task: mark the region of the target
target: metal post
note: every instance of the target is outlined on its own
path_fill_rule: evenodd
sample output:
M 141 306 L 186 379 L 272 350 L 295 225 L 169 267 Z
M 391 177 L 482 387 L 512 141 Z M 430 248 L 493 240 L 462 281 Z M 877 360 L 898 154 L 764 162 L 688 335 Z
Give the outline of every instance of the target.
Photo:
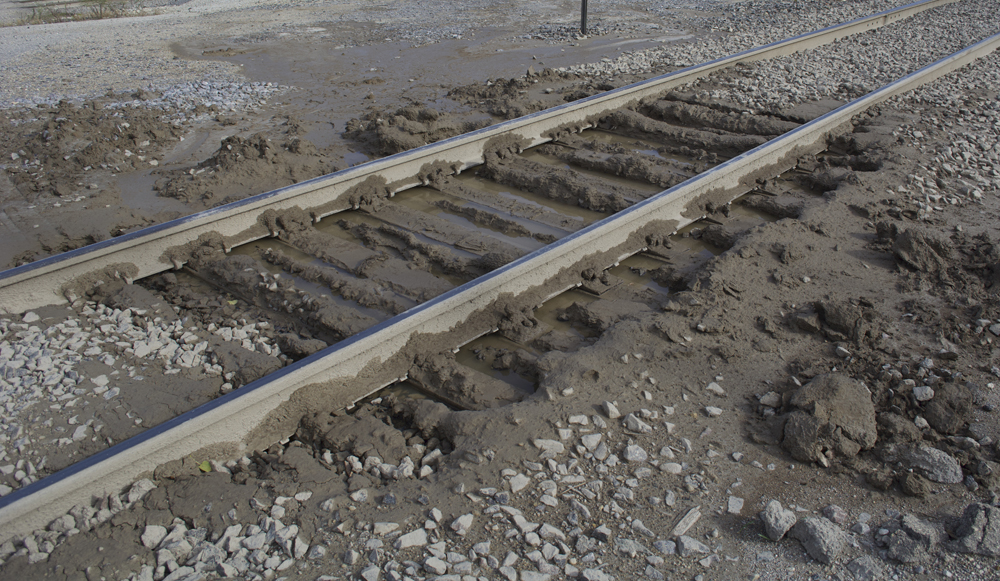
M 587 12 L 588 0 L 581 0 L 581 26 L 580 30 L 582 35 L 587 35 Z

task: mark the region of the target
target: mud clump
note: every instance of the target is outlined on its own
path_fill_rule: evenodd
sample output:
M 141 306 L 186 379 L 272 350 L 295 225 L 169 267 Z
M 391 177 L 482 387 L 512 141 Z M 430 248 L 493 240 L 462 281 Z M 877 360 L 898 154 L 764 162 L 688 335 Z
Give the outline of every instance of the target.
M 823 168 L 815 171 L 808 175 L 803 177 L 803 182 L 809 187 L 817 191 L 822 192 L 835 191 L 844 183 L 856 186 L 859 182 L 857 177 L 853 171 L 847 168 Z
M 283 364 L 279 359 L 245 349 L 241 346 L 230 342 L 222 342 L 214 346 L 214 354 L 224 368 L 233 371 L 232 383 L 236 387 L 246 385 L 281 368 Z
M 616 212 L 624 209 L 631 205 L 627 199 L 639 200 L 645 197 L 641 192 L 629 187 L 617 185 L 593 178 L 585 178 L 568 169 L 558 168 L 525 159 L 503 151 L 496 151 L 485 154 L 486 163 L 479 171 L 482 176 L 502 184 L 522 189 L 561 202 L 599 212 Z
M 732 133 L 752 134 L 770 136 L 779 135 L 798 128 L 800 124 L 762 115 L 746 114 L 736 114 L 721 111 L 705 106 L 669 100 L 660 100 L 643 109 L 644 113 L 669 123 L 697 127 L 704 127 Z
M 260 307 L 270 309 L 276 314 L 300 311 L 306 323 L 319 337 L 329 339 L 329 343 L 346 338 L 373 326 L 376 320 L 355 310 L 342 308 L 328 295 L 313 296 L 295 287 L 294 282 L 286 278 L 273 276 L 261 268 L 253 258 L 243 255 L 237 255 L 197 266 L 202 275 L 218 281 L 229 288 L 239 289 L 245 300 Z
M 779 220 L 787 218 L 792 218 L 796 219 L 800 217 L 804 206 L 799 203 L 795 203 L 786 205 L 771 197 L 762 195 L 748 195 L 739 199 L 738 203 L 747 208 L 759 211 L 772 216 Z
M 814 303 L 814 310 L 818 313 L 823 324 L 822 332 L 831 341 L 851 341 L 859 345 L 865 342 L 874 341 L 878 335 L 881 321 L 880 315 L 865 302 L 860 300 L 857 304 L 845 301 L 828 300 Z
M 947 383 L 935 389 L 934 399 L 927 404 L 924 409 L 924 417 L 930 426 L 940 433 L 950 435 L 959 433 L 967 424 L 966 418 L 973 405 L 972 393 L 967 387 L 954 383 Z
M 372 151 L 382 155 L 389 155 L 405 151 L 488 126 L 491 122 L 485 119 L 471 120 L 461 120 L 427 107 L 411 104 L 394 112 L 372 111 L 360 118 L 351 119 L 346 126 L 345 137 L 364 143 Z
M 568 320 L 577 322 L 599 333 L 603 333 L 619 322 L 625 320 L 636 320 L 646 313 L 653 312 L 647 304 L 621 300 L 606 300 L 602 299 L 585 304 L 575 303 L 566 309 L 566 315 Z
M 576 149 L 546 145 L 541 146 L 538 151 L 557 157 L 570 164 L 585 169 L 598 171 L 656 185 L 663 188 L 669 188 L 689 178 L 688 172 L 683 171 L 678 165 L 650 156 L 625 152 L 607 154 L 603 152 L 589 150 L 590 143 L 587 149 Z
M 350 277 L 334 268 L 303 263 L 279 251 L 269 248 L 260 254 L 263 260 L 307 281 L 318 283 L 341 295 L 344 299 L 355 301 L 362 306 L 379 310 L 391 315 L 399 314 L 409 308 L 409 303 L 403 302 L 402 298 L 380 290 L 379 285 L 369 280 Z
M 333 417 L 324 425 L 315 425 L 311 422 L 304 425 L 305 429 L 322 429 L 321 441 L 324 448 L 340 451 L 350 451 L 354 456 L 362 457 L 369 452 L 388 462 L 397 463 L 406 453 L 406 442 L 401 433 L 374 416 L 347 416 Z
M 498 325 L 500 333 L 512 341 L 516 343 L 526 344 L 544 332 L 544 328 L 535 317 L 531 309 L 518 309 L 508 305 L 505 309 L 504 315 Z
M 247 137 L 231 136 L 223 140 L 219 148 L 211 157 L 186 171 L 178 170 L 163 172 L 153 187 L 160 196 L 175 198 L 190 203 L 199 203 L 207 208 L 239 200 L 252 195 L 286 186 L 329 173 L 338 169 L 310 141 L 289 135 L 280 140 L 273 140 L 262 132 Z
M 416 359 L 408 374 L 411 381 L 444 400 L 452 402 L 454 406 L 466 409 L 478 410 L 495 408 L 518 402 L 525 398 L 528 394 L 500 380 L 457 363 L 452 355 L 435 355 Z
M 912 421 L 897 413 L 889 412 L 885 412 L 878 415 L 878 433 L 880 441 L 892 443 L 906 443 L 918 441 L 923 438 L 920 431 Z
M 908 229 L 896 236 L 893 245 L 893 254 L 901 262 L 911 269 L 932 275 L 943 281 L 947 277 L 948 263 L 952 254 L 949 245 L 937 238 Z
M 781 446 L 799 461 L 816 462 L 827 467 L 835 457 L 848 458 L 855 456 L 862 450 L 870 449 L 876 444 L 877 434 L 875 411 L 869 390 L 860 382 L 840 374 L 827 374 L 818 376 L 795 392 L 789 401 L 789 405 L 793 410 L 786 418 Z
M 277 342 L 282 353 L 284 353 L 295 359 L 299 359 L 304 358 L 327 347 L 326 343 L 317 339 L 306 339 L 290 333 L 283 333 L 276 336 Z
M 461 215 L 469 219 L 476 224 L 498 230 L 507 235 L 527 237 L 532 233 L 522 225 L 512 220 L 503 218 L 495 213 L 482 210 L 470 205 L 459 205 L 449 200 L 436 200 L 434 205 L 452 213 Z
M 632 110 L 617 110 L 601 120 L 600 127 L 647 140 L 678 144 L 678 153 L 682 143 L 686 148 L 711 150 L 723 155 L 734 156 L 765 143 L 767 138 L 756 135 L 717 133 L 673 125 L 652 119 Z
M 537 80 L 556 80 L 560 79 L 560 74 L 552 69 L 547 69 L 533 78 L 528 77 L 489 80 L 486 84 L 477 83 L 453 89 L 448 93 L 448 97 L 463 103 L 485 109 L 490 114 L 506 119 L 512 119 L 542 110 L 551 105 L 536 100 L 526 99 L 525 94 Z
M 377 458 L 377 464 L 387 463 L 397 465 L 409 458 L 419 463 L 425 451 L 441 450 L 442 454 L 449 454 L 453 448 L 451 442 L 438 431 L 439 424 L 450 411 L 444 405 L 428 400 L 398 398 L 390 394 L 369 403 L 362 403 L 352 415 L 333 415 L 326 410 L 304 417 L 296 434 L 297 439 L 318 449 L 326 450 L 343 460 L 349 455 L 358 458 Z M 376 459 L 366 460 L 368 465 L 376 465 Z
M 911 271 L 930 275 L 934 280 L 945 281 L 949 279 L 948 270 L 954 254 L 951 243 L 935 236 L 909 228 L 901 231 L 896 223 L 880 220 L 876 225 L 877 239 L 873 246 L 882 250 L 890 251 L 900 264 Z

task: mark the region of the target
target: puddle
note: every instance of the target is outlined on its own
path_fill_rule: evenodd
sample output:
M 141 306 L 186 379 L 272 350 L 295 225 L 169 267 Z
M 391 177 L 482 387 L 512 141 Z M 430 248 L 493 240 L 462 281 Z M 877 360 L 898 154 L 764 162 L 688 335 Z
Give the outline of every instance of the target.
M 273 274 L 293 281 L 295 287 L 316 296 L 326 297 L 339 306 L 357 311 L 378 321 L 387 320 L 391 315 L 378 310 L 362 306 L 356 302 L 345 299 L 338 293 L 333 292 L 330 288 L 291 274 L 280 267 L 269 263 L 260 258 L 260 253 L 268 249 L 279 251 L 292 258 L 303 263 L 331 268 L 335 267 L 302 252 L 278 240 L 272 239 L 265 239 L 252 242 L 233 249 L 230 254 L 237 255 L 245 255 L 255 259 L 257 264 Z M 348 272 L 344 275 L 353 277 Z
M 570 49 L 561 43 L 551 43 L 544 40 L 511 40 L 511 36 L 524 36 L 525 30 L 475 25 L 476 30 L 462 37 L 440 40 L 418 46 L 408 39 L 391 39 L 365 46 L 344 46 L 369 28 L 368 23 L 337 19 L 314 31 L 297 30 L 293 33 L 258 42 L 209 46 L 203 38 L 172 44 L 170 48 L 181 58 L 193 60 L 220 60 L 238 64 L 247 80 L 269 82 L 298 87 L 297 91 L 283 98 L 303 107 L 305 120 L 346 120 L 356 115 L 358 103 L 368 94 L 374 94 L 373 104 L 380 104 L 383 92 L 402 90 L 404 99 L 426 104 L 439 98 L 442 102 L 428 106 L 456 108 L 456 104 L 444 98 L 448 87 L 523 74 L 531 65 L 537 69 L 565 67 L 597 60 L 603 57 L 615 58 L 623 52 L 653 47 L 687 38 L 691 35 L 685 30 L 649 30 L 650 34 L 624 39 L 613 35 L 584 38 Z M 368 80 L 367 84 L 346 82 L 359 77 Z M 236 50 L 205 50 L 231 47 Z
M 669 288 L 661 285 L 652 279 L 652 272 L 657 269 L 670 266 L 665 261 L 646 254 L 641 253 L 632 256 L 621 261 L 618 266 L 611 268 L 609 272 L 631 284 L 645 287 L 662 294 L 669 294 Z
M 428 392 L 416 384 L 408 380 L 404 380 L 390 385 L 361 400 L 354 405 L 359 406 L 366 403 L 379 404 L 381 399 L 388 396 L 392 396 L 400 400 L 432 400 L 445 405 L 453 410 L 457 409 L 451 403 L 435 395 Z
M 491 180 L 485 179 L 468 172 L 453 178 L 463 183 L 466 187 L 473 188 L 525 204 L 549 209 L 563 216 L 579 221 L 581 228 L 606 217 L 607 215 L 577 206 L 560 203 L 538 195 L 508 186 L 499 184 Z
M 362 153 L 356 152 L 349 152 L 343 155 L 343 159 L 347 166 L 347 167 L 351 167 L 365 163 L 371 159 L 368 156 Z M 306 138 L 308 139 L 308 135 Z
M 757 194 L 746 194 L 736 199 L 730 206 L 730 215 L 732 219 L 737 219 L 744 218 L 758 221 L 762 223 L 767 222 L 774 222 L 779 219 L 774 216 L 756 209 L 748 207 L 740 203 L 743 199 L 751 195 Z
M 177 212 L 183 215 L 191 214 L 191 210 L 185 203 L 173 198 L 159 196 L 153 187 L 159 176 L 152 175 L 153 170 L 140 171 L 120 174 L 117 177 L 121 200 L 124 205 L 133 209 L 154 212 Z
M 513 352 L 519 349 L 534 353 L 531 349 L 513 342 L 497 334 L 491 334 L 475 340 L 463 346 L 456 355 L 456 361 L 465 366 L 500 380 L 526 393 L 533 393 L 535 389 L 535 381 L 511 370 L 499 370 L 492 367 L 495 360 L 498 355 L 505 352 Z
M 601 172 L 570 165 L 555 157 L 540 153 L 535 149 L 525 151 L 521 155 L 524 159 L 549 166 L 568 169 L 582 175 L 615 185 L 633 189 L 646 193 L 647 197 L 662 191 L 661 187 L 642 181 L 636 181 Z

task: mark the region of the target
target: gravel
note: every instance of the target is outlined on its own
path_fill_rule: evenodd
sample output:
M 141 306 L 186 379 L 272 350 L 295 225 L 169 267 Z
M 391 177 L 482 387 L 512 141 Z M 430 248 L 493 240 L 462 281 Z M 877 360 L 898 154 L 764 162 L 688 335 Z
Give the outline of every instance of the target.
M 901 22 L 801 53 L 740 66 L 733 72 L 726 71 L 687 87 L 705 98 L 736 102 L 751 111 L 780 111 L 803 102 L 823 99 L 850 100 L 1000 31 L 1000 17 L 994 2 L 974 1 L 946 5 L 922 13 Z M 967 66 L 962 76 L 951 75 L 933 84 L 890 100 L 889 106 L 904 114 L 922 116 L 913 123 L 902 123 L 894 135 L 922 151 L 933 154 L 933 162 L 919 167 L 920 172 L 908 175 L 908 184 L 898 186 L 898 191 L 908 195 L 922 219 L 929 219 L 945 206 L 980 202 L 984 196 L 1000 194 L 1000 106 L 995 99 L 984 101 L 969 95 L 969 91 L 996 91 L 1000 85 L 1000 57 L 995 52 Z M 931 131 L 914 129 L 917 124 L 933 127 Z M 886 50 L 886 46 L 905 46 L 907 50 Z M 946 122 L 946 113 L 959 117 Z M 967 103 L 973 100 L 977 104 L 971 108 Z
M 145 310 L 116 309 L 93 303 L 51 325 L 34 312 L 25 313 L 19 322 L 5 318 L 0 319 L 0 404 L 5 409 L 0 425 L 0 463 L 13 468 L 0 474 L 0 496 L 36 480 L 35 473 L 46 468 L 47 456 L 35 449 L 43 446 L 59 448 L 65 453 L 102 437 L 103 425 L 94 414 L 124 396 L 123 390 L 136 389 L 143 384 L 142 367 L 156 364 L 159 373 L 170 375 L 189 370 L 205 377 L 223 377 L 224 369 L 215 359 L 204 334 L 211 333 L 226 341 L 234 341 L 245 349 L 276 357 L 281 357 L 280 349 L 261 333 L 267 324 L 250 323 L 241 327 L 213 326 L 206 330 L 186 325 L 182 320 L 148 316 Z M 142 426 L 143 418 L 133 411 L 128 418 L 137 426 Z M 224 376 L 223 392 L 232 389 L 230 372 Z
M 712 77 L 722 87 L 708 92 L 711 98 L 735 102 L 753 111 L 778 112 L 800 103 L 824 99 L 851 100 L 989 36 L 1000 30 L 1000 20 L 995 3 L 981 0 L 946 5 L 923 12 L 903 21 L 797 54 L 742 65 L 733 72 L 725 71 Z M 898 46 L 906 50 L 892 50 Z
M 624 53 L 618 58 L 566 68 L 567 72 L 591 76 L 613 76 L 623 74 L 647 74 L 657 70 L 687 67 L 828 26 L 897 7 L 908 2 L 877 1 L 844 3 L 839 5 L 786 2 L 752 1 L 729 5 L 706 3 L 687 3 L 690 10 L 719 10 L 721 17 L 705 20 L 711 31 L 729 33 L 698 38 L 692 41 L 672 43 L 662 47 Z

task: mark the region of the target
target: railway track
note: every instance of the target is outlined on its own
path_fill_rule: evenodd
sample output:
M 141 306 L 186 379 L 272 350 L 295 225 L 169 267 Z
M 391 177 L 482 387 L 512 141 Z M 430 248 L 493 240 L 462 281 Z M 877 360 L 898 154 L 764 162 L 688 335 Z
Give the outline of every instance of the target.
M 852 118 L 878 103 L 934 79 L 996 49 L 1000 35 L 981 42 L 803 125 L 768 116 L 733 116 L 668 91 L 736 63 L 788 54 L 895 21 L 946 2 L 923 2 L 742 53 L 199 214 L 0 274 L 0 303 L 6 311 L 19 313 L 54 303 L 83 300 L 96 287 L 144 284 L 155 292 L 195 295 L 210 287 L 255 307 L 270 327 L 296 331 L 313 347 L 299 349 L 300 360 L 23 488 L 0 500 L 0 520 L 7 537 L 38 529 L 73 506 L 121 488 L 164 463 L 198 453 L 228 458 L 266 447 L 294 433 L 303 415 L 318 403 L 341 409 L 387 386 L 404 381 L 459 409 L 482 409 L 517 401 L 529 395 L 531 382 L 501 381 L 485 367 L 467 372 L 443 353 L 495 363 L 494 355 L 523 349 L 529 355 L 500 365 L 515 374 L 520 364 L 530 375 L 530 351 L 563 341 L 586 342 L 587 331 L 568 329 L 552 335 L 570 304 L 604 296 L 663 302 L 664 292 L 712 252 L 726 249 L 733 231 L 790 214 L 811 195 L 791 171 L 825 151 L 830 138 L 849 129 Z M 851 164 L 846 155 L 826 153 L 836 163 Z M 622 284 L 622 279 L 643 282 L 639 291 Z

